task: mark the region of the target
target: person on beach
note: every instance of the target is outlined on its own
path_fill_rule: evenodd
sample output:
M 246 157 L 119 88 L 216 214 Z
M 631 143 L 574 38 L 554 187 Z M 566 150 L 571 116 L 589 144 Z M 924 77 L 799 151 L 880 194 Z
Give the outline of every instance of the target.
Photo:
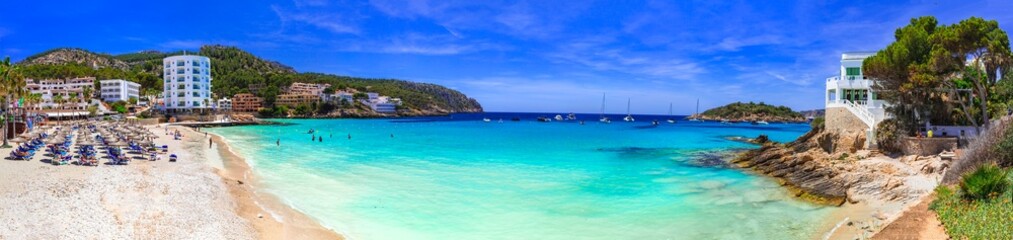
M 212 138 L 211 140 L 209 137 L 209 149 L 212 148 L 213 144 Z

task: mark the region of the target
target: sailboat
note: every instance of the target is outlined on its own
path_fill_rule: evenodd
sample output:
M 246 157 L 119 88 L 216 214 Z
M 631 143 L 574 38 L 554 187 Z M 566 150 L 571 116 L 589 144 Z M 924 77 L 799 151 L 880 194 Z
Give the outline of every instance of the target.
M 635 119 L 631 116 L 630 111 L 630 100 L 628 97 L 627 115 L 627 116 L 623 118 L 624 121 L 631 122 L 635 121 Z
M 667 122 L 671 124 L 671 123 L 675 123 L 676 121 L 675 119 L 671 117 L 672 115 L 672 103 L 670 103 L 670 108 L 668 113 L 670 117 L 667 120 Z
M 604 115 L 605 109 L 606 100 L 605 97 L 605 93 L 603 93 L 603 97 L 601 107 L 601 113 L 599 121 L 603 123 L 611 123 L 610 119 Z
M 693 116 L 693 117 L 688 120 L 690 121 L 696 122 L 698 121 L 702 121 L 699 118 L 699 99 L 697 99 L 696 106 L 696 112 Z

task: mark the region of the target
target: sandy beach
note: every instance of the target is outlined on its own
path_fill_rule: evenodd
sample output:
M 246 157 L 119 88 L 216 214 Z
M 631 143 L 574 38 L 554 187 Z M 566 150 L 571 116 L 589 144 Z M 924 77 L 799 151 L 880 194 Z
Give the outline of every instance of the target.
M 100 165 L 96 167 L 69 165 L 56 166 L 49 164 L 48 157 L 38 153 L 31 161 L 0 160 L 0 222 L 5 226 L 0 229 L 0 239 L 342 239 L 333 231 L 322 227 L 313 220 L 266 195 L 255 192 L 256 180 L 243 160 L 230 152 L 221 140 L 216 138 L 215 148 L 208 148 L 208 136 L 183 127 L 171 126 L 169 130 L 180 130 L 185 137 L 181 140 L 174 140 L 165 133 L 165 128 L 150 126 L 151 131 L 160 136 L 153 141 L 158 145 L 168 145 L 170 153 L 179 155 L 179 162 L 168 162 L 168 153 L 156 161 L 135 159 L 128 165 Z M 6 157 L 13 149 L 0 149 L 0 154 Z

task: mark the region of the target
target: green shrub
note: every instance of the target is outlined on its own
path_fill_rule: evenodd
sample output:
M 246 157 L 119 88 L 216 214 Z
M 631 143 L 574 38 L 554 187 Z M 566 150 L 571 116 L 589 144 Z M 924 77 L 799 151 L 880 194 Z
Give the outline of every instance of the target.
M 981 199 L 986 199 L 994 196 L 998 196 L 1005 192 L 1010 183 L 1006 180 L 1007 172 L 994 165 L 986 165 L 979 168 L 970 174 L 965 176 L 960 184 L 960 186 L 966 198 L 978 200 Z
M 879 123 L 876 128 L 876 141 L 878 146 L 880 150 L 887 152 L 895 153 L 900 151 L 900 147 L 898 143 L 898 139 L 900 136 L 899 126 L 897 121 L 893 119 L 888 119 Z
M 1013 128 L 1007 128 L 1005 133 L 999 141 L 993 148 L 998 158 L 999 164 L 1003 166 L 1013 166 Z
M 810 123 L 811 127 L 815 129 L 816 128 L 822 128 L 824 125 L 824 121 L 825 121 L 824 117 L 816 117 Z

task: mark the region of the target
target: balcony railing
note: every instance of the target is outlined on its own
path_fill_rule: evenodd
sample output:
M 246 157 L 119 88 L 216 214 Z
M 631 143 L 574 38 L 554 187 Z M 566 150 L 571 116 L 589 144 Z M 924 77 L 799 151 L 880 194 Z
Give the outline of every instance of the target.
M 844 80 L 850 80 L 848 81 L 855 80 L 869 80 L 868 78 L 863 75 L 851 75 L 847 76 L 843 76 L 843 81 Z M 842 77 L 840 76 L 831 76 L 826 79 L 827 82 L 836 81 L 838 81 L 842 79 Z

